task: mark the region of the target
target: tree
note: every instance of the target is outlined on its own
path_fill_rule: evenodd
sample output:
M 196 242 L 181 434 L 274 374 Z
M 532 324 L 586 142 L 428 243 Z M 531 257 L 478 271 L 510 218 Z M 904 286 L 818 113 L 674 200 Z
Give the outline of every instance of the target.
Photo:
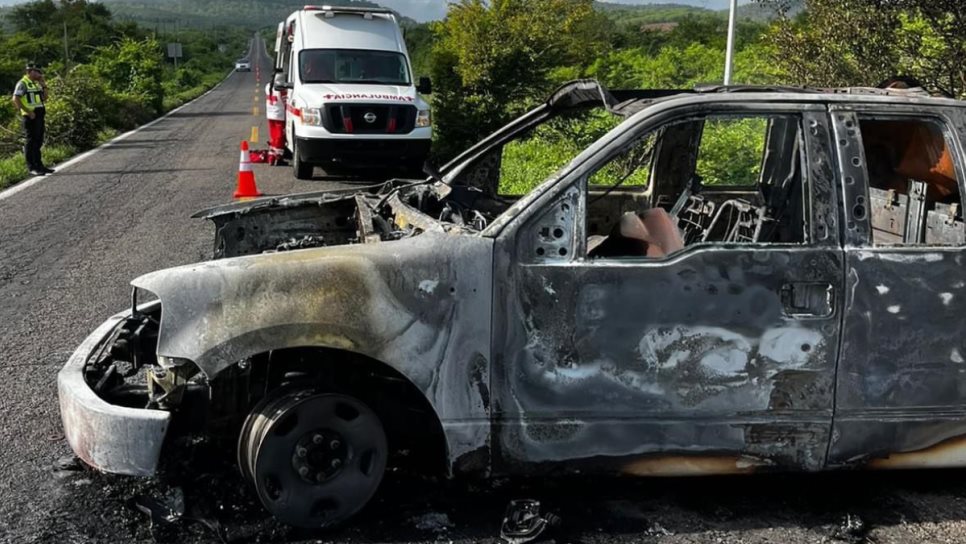
M 951 96 L 966 97 L 966 4 L 960 0 L 899 0 L 904 12 L 899 16 L 900 29 L 898 42 L 900 68 L 909 67 L 905 71 L 914 74 L 929 87 Z
M 897 75 L 910 75 L 922 81 L 928 88 L 953 96 L 966 96 L 966 4 L 960 0 L 806 0 L 806 11 L 795 18 L 783 16 L 770 36 L 776 48 L 775 61 L 785 67 L 793 83 L 825 86 L 872 86 L 889 77 Z M 758 0 L 763 3 L 776 5 L 781 12 L 788 0 Z
M 436 37 L 431 64 L 436 89 L 434 104 L 438 136 L 436 153 L 446 158 L 502 125 L 509 117 L 547 94 L 555 83 L 551 75 L 557 67 L 584 66 L 607 49 L 606 29 L 609 21 L 594 10 L 592 0 L 462 0 L 451 5 L 446 18 L 434 26 Z
M 432 43 L 434 36 L 430 24 L 414 24 L 402 26 L 408 51 L 411 59 L 414 77 L 429 75 L 431 71 L 430 57 L 432 50 Z
M 110 90 L 120 95 L 136 96 L 158 113 L 162 112 L 164 95 L 162 83 L 164 59 L 160 45 L 154 38 L 148 38 L 138 41 L 126 37 L 119 42 L 110 46 L 99 48 L 91 60 L 96 72 L 107 84 Z

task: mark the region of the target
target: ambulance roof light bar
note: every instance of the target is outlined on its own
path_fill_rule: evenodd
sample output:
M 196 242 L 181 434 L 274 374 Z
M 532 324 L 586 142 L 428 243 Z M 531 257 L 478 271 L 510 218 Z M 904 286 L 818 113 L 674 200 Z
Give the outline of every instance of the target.
M 322 11 L 326 18 L 334 17 L 337 14 L 356 14 L 361 15 L 367 19 L 372 19 L 373 15 L 387 15 L 393 17 L 395 16 L 395 12 L 389 9 L 383 8 L 353 7 L 344 6 L 316 5 L 305 5 L 302 10 L 309 11 Z

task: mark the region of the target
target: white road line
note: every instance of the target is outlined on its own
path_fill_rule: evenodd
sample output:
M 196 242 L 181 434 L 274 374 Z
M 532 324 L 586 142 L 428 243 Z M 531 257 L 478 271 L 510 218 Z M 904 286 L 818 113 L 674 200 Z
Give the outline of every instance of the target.
M 236 73 L 233 69 L 225 78 L 205 93 L 158 118 L 133 130 L 120 135 L 97 147 L 85 152 L 57 165 L 58 171 L 72 166 L 121 141 L 126 139 L 135 134 L 164 120 L 184 108 L 203 98 L 220 87 L 226 81 Z M 51 176 L 37 176 L 20 182 L 7 189 L 0 192 L 0 201 L 8 198 L 50 177 Z

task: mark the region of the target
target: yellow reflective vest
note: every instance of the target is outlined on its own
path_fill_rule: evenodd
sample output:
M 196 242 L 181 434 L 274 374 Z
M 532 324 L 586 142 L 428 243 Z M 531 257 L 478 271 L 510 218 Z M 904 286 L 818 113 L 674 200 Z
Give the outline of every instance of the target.
M 25 87 L 25 93 L 19 97 L 21 103 L 25 109 L 29 112 L 39 108 L 44 107 L 43 96 L 44 91 L 40 85 L 29 78 L 26 74 L 20 81 Z M 25 116 L 27 113 L 22 111 Z

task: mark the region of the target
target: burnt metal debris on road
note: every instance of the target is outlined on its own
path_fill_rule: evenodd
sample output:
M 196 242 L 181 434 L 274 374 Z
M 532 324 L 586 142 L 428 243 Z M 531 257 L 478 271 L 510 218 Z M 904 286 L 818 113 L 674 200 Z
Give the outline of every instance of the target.
M 531 499 L 517 499 L 510 501 L 501 526 L 500 536 L 508 544 L 527 544 L 535 541 L 544 536 L 548 529 L 559 528 L 562 520 L 556 515 L 552 513 L 541 514 L 539 501 Z

